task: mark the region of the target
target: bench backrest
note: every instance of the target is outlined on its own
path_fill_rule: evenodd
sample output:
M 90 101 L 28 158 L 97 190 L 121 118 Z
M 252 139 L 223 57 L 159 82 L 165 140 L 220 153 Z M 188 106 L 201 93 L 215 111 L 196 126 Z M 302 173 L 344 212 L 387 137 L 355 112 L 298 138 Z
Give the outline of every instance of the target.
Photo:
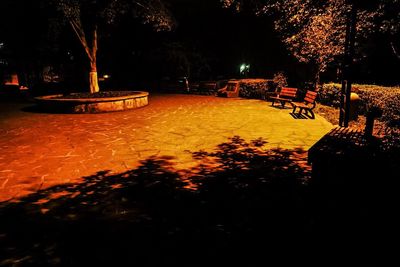
M 228 82 L 227 86 L 226 87 L 226 91 L 230 91 L 234 92 L 238 91 L 239 87 L 239 82 Z
M 314 104 L 317 96 L 317 92 L 312 91 L 308 91 L 307 90 L 306 95 L 304 99 L 304 103 L 305 102 L 308 104 Z
M 294 98 L 296 97 L 297 91 L 298 89 L 297 88 L 283 87 L 282 87 L 281 91 L 279 93 L 279 97 Z

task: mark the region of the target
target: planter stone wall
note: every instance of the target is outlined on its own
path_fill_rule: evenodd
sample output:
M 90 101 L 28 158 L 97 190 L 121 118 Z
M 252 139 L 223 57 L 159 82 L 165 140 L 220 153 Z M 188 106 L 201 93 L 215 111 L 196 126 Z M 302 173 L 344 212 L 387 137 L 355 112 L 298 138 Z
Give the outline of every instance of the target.
M 50 112 L 77 113 L 96 113 L 120 111 L 128 110 L 142 107 L 148 105 L 148 92 L 136 91 L 131 91 L 133 93 L 125 96 L 113 97 L 84 98 L 79 99 L 77 98 L 64 98 L 63 95 L 54 95 L 38 97 L 35 98 L 40 108 Z

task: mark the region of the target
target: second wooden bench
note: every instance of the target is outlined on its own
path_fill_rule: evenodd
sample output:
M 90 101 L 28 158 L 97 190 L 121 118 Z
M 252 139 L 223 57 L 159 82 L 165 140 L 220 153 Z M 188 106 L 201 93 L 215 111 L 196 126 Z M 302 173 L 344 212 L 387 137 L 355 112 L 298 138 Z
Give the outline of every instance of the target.
M 284 108 L 286 103 L 291 102 L 296 96 L 298 88 L 283 87 L 282 88 L 278 95 L 270 97 L 271 102 L 272 100 L 272 105 L 273 107 L 275 102 L 280 102 L 282 106 L 282 108 Z
M 316 102 L 317 92 L 311 91 L 307 91 L 306 95 L 303 101 L 304 102 L 291 102 L 293 109 L 292 113 L 294 114 L 297 108 L 299 108 L 299 110 L 298 114 L 300 115 L 304 109 L 306 115 L 308 115 L 308 111 L 311 115 L 311 118 L 315 118 L 315 116 L 312 110 L 315 108 L 316 104 Z

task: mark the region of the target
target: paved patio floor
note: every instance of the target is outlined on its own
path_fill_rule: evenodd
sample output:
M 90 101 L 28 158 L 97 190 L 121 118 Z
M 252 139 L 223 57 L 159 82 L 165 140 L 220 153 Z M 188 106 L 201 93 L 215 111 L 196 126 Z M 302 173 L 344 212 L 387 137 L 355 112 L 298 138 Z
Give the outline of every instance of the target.
M 331 129 L 332 125 L 317 114 L 316 119 L 296 119 L 290 115 L 291 109 L 272 108 L 269 103 L 259 100 L 218 98 L 211 96 L 181 95 L 152 95 L 148 107 L 126 112 L 95 114 L 50 114 L 30 112 L 21 110 L 24 105 L 1 103 L 0 116 L 0 201 L 14 200 L 33 192 L 59 184 L 78 182 L 85 176 L 91 175 L 103 170 L 109 170 L 115 174 L 138 167 L 141 161 L 153 156 L 173 156 L 176 170 L 185 170 L 196 164 L 191 152 L 203 150 L 212 151 L 217 145 L 227 141 L 230 137 L 239 136 L 247 141 L 261 138 L 268 142 L 264 148 L 277 148 L 288 149 L 301 148 L 306 150 Z

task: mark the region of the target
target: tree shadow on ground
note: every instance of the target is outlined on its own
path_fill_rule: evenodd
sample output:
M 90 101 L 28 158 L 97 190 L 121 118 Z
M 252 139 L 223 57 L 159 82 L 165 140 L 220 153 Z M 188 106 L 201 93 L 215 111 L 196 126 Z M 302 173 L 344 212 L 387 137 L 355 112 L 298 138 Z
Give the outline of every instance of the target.
M 301 150 L 264 149 L 265 140 L 259 139 L 249 142 L 238 137 L 233 137 L 228 142 L 220 144 L 214 152 L 201 151 L 191 152 L 198 165 L 188 170 L 175 171 L 172 157 L 152 157 L 142 161 L 138 168 L 123 173 L 115 174 L 105 170 L 83 178 L 82 183 L 61 185 L 42 190 L 14 202 L 1 203 L 0 242 L 0 265 L 24 266 L 28 265 L 41 266 L 55 265 L 68 266 L 128 266 L 136 264 L 140 266 L 199 266 L 239 264 L 244 266 L 263 265 L 279 260 L 281 264 L 293 260 L 299 262 L 301 258 L 314 258 L 315 249 L 320 245 L 306 246 L 319 232 L 314 230 L 316 217 L 309 201 L 308 182 L 310 169 L 305 163 L 305 153 Z
M 400 140 L 399 136 L 380 138 L 372 136 L 366 136 L 364 132 L 358 131 L 350 128 L 336 127 L 309 150 L 308 156 L 312 164 L 312 179 L 310 179 L 309 187 L 312 198 L 315 202 L 309 204 L 314 209 L 312 213 L 316 222 L 314 232 L 318 236 L 322 236 L 327 240 L 335 241 L 340 247 L 340 253 L 347 251 L 348 255 L 354 258 L 358 258 L 357 266 L 382 266 L 391 261 L 393 256 L 397 254 L 388 240 L 394 240 L 393 235 L 397 232 L 398 224 L 397 214 L 399 199 L 398 189 L 399 185 L 398 179 L 400 171 Z

